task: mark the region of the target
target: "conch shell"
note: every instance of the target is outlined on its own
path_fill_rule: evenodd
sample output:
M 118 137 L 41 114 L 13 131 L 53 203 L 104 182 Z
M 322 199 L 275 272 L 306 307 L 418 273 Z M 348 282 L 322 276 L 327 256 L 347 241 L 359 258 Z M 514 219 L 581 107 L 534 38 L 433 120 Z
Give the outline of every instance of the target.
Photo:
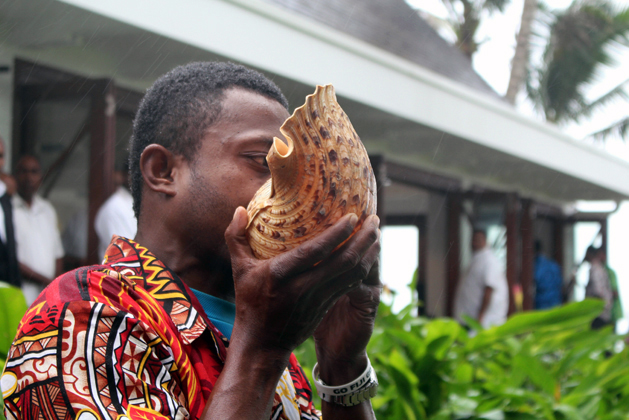
M 347 213 L 355 213 L 359 218 L 355 232 L 367 216 L 376 213 L 376 182 L 368 155 L 346 114 L 337 103 L 333 85 L 317 86 L 315 93 L 306 97 L 306 103 L 295 110 L 292 116 L 287 119 L 280 129 L 288 144 L 276 137 L 266 158 L 271 172 L 271 178 L 256 193 L 247 208 L 249 219 L 247 230 L 248 241 L 256 257 L 260 259 L 266 259 L 291 249 L 322 232 Z

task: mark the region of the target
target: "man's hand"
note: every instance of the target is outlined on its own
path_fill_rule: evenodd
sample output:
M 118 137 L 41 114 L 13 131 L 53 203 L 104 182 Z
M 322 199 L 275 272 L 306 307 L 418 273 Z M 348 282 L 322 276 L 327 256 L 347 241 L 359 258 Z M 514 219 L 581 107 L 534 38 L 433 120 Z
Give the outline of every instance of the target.
M 359 231 L 351 236 L 358 219 L 356 215 L 347 215 L 318 236 L 287 252 L 267 260 L 256 260 L 246 239 L 247 214 L 245 208 L 239 207 L 225 235 L 232 261 L 236 306 L 236 317 L 224 368 L 210 396 L 203 419 L 263 419 L 269 417 L 276 386 L 288 362 L 291 351 L 312 334 L 323 318 L 338 299 L 349 292 L 355 291 L 356 295 L 341 307 L 357 302 L 357 298 L 364 295 L 358 290 L 377 259 L 379 250 L 377 217 L 368 218 Z M 371 332 L 361 334 L 366 344 Z M 342 330 L 348 332 L 349 323 Z M 337 347 L 326 337 L 332 347 Z M 337 350 L 332 348 L 332 354 L 337 354 Z M 243 395 L 248 397 L 243 405 Z M 360 416 L 352 418 L 368 418 Z
M 232 260 L 237 311 L 234 329 L 235 339 L 244 339 L 255 342 L 261 349 L 275 350 L 282 349 L 289 352 L 311 335 L 323 317 L 339 298 L 352 290 L 359 292 L 362 282 L 367 276 L 378 257 L 379 247 L 378 240 L 379 234 L 377 217 L 368 218 L 360 230 L 348 240 L 358 220 L 356 215 L 347 215 L 321 234 L 296 248 L 269 260 L 259 260 L 255 258 L 246 239 L 245 232 L 247 217 L 244 208 L 239 208 L 226 232 L 226 237 Z M 365 292 L 357 294 L 353 302 L 363 296 Z M 345 244 L 336 251 L 333 250 L 347 239 Z
M 333 385 L 340 385 L 348 382 L 355 378 L 363 372 L 367 364 L 366 347 L 372 334 L 382 288 L 379 277 L 379 265 L 377 259 L 369 274 L 360 286 L 341 297 L 326 315 L 315 331 L 314 336 L 321 377 L 326 384 Z M 379 242 L 370 249 L 376 256 L 380 253 Z M 377 218 L 371 223 L 378 223 Z
M 317 328 L 314 335 L 315 345 L 321 380 L 328 385 L 332 386 L 345 384 L 355 379 L 366 369 L 367 363 L 366 347 L 372 334 L 380 298 L 382 287 L 380 280 L 378 258 L 380 246 L 377 241 L 369 251 L 376 260 L 369 274 L 360 286 L 341 297 L 329 311 Z M 343 419 L 375 419 L 369 400 L 353 407 L 345 407 L 322 401 L 323 417 L 328 420 Z M 376 216 L 365 221 L 379 227 L 379 222 Z

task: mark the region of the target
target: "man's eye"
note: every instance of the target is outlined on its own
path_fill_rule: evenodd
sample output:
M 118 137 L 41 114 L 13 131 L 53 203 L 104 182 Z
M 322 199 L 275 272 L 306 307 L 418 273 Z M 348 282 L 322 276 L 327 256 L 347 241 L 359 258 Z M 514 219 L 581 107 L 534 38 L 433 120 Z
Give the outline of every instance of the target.
M 250 158 L 255 162 L 260 165 L 265 167 L 268 168 L 268 164 L 266 158 L 266 156 L 262 156 L 262 155 L 260 156 L 251 156 Z

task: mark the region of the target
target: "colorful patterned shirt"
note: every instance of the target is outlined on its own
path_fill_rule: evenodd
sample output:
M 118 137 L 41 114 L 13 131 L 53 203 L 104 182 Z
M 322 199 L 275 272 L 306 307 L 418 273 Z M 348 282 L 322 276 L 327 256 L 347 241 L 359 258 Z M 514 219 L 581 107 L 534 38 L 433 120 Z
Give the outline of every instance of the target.
M 195 296 L 180 279 L 143 246 L 128 239 L 115 237 L 107 251 L 103 265 L 86 267 L 62 275 L 46 288 L 24 316 L 8 356 L 1 381 L 7 420 L 196 420 L 201 417 L 206 402 L 221 372 L 229 343 L 208 319 Z M 295 357 L 291 355 L 289 364 L 278 384 L 271 419 L 317 419 L 320 414 L 313 408 L 311 388 Z

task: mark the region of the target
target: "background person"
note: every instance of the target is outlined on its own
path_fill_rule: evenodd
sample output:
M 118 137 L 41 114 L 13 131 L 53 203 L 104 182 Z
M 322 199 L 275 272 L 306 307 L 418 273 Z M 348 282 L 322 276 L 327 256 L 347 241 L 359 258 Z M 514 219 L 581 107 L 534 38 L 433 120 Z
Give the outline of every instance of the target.
M 560 305 L 562 302 L 562 294 L 563 280 L 560 266 L 553 260 L 545 256 L 543 252 L 541 241 L 535 240 L 535 247 L 534 275 L 535 285 L 535 309 L 545 309 Z
M 98 211 L 95 220 L 95 229 L 99 239 L 99 258 L 102 260 L 113 236 L 116 235 L 128 238 L 134 238 L 137 231 L 137 221 L 133 209 L 133 198 L 129 190 L 129 185 L 128 164 L 125 164 L 123 168 L 114 172 L 114 180 L 116 187 L 115 191 L 103 204 Z
M 16 187 L 15 179 L 4 172 L 5 154 L 4 140 L 0 136 L 0 280 L 18 288 L 21 286 L 21 280 L 16 250 L 13 216 L 13 208 L 11 200 L 11 195 L 15 193 Z
M 594 298 L 603 300 L 605 304 L 604 308 L 601 314 L 592 321 L 592 328 L 597 329 L 612 324 L 612 318 L 613 293 L 608 273 L 605 267 L 604 258 L 604 253 L 601 249 L 590 247 L 586 253 L 586 257 L 590 262 L 589 280 L 586 286 L 585 296 L 589 298 Z
M 5 172 L 5 165 L 6 159 L 5 144 L 4 139 L 0 136 L 0 180 L 5 184 L 6 188 L 6 193 L 10 196 L 14 195 L 17 190 L 17 184 L 15 178 L 9 174 Z
M 13 196 L 12 201 L 14 212 L 14 222 L 17 251 L 17 256 L 22 277 L 22 287 L 28 306 L 32 303 L 46 286 L 61 272 L 64 252 L 59 233 L 57 215 L 52 205 L 37 194 L 42 180 L 41 166 L 37 158 L 28 154 L 19 159 L 16 168 L 17 194 Z
M 507 280 L 499 261 L 487 245 L 486 231 L 475 229 L 472 236 L 472 245 L 473 255 L 471 263 L 457 290 L 454 310 L 456 319 L 465 324 L 463 314 L 476 320 L 485 328 L 496 325 L 500 325 L 505 322 L 507 317 L 509 300 Z

